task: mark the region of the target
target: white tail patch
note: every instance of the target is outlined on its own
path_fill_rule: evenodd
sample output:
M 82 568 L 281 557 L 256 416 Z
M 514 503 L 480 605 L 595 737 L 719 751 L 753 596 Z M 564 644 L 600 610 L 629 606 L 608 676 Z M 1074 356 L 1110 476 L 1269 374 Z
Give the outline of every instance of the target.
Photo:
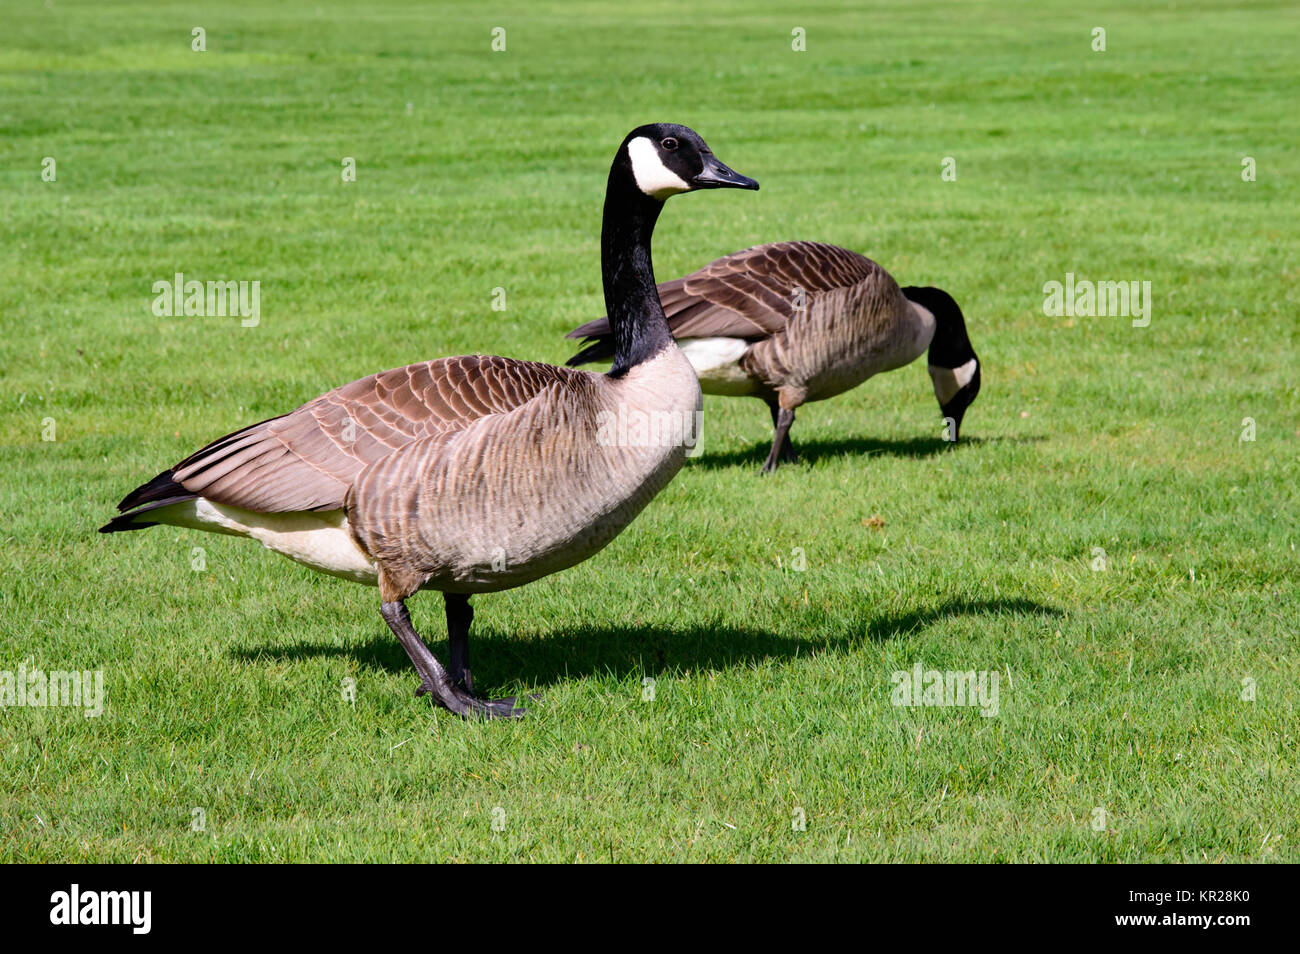
M 945 405 L 963 388 L 972 380 L 977 367 L 977 360 L 973 358 L 956 369 L 947 369 L 929 365 L 928 370 L 933 382 L 934 391 L 940 405 Z
M 751 343 L 741 338 L 720 337 L 684 339 L 678 342 L 682 351 L 690 362 L 700 381 L 701 389 L 708 393 L 722 395 L 742 395 L 752 393 L 756 386 L 754 381 L 740 368 L 739 361 L 749 349 Z
M 671 195 L 690 191 L 690 186 L 675 173 L 666 167 L 659 154 L 657 146 L 647 137 L 637 137 L 629 142 L 627 147 L 636 184 L 646 194 L 661 200 L 665 199 Z
M 377 585 L 378 567 L 354 540 L 344 511 L 273 513 L 259 513 L 198 498 L 153 511 L 141 518 L 153 522 L 247 537 L 257 540 L 269 549 L 315 570 L 356 582 Z

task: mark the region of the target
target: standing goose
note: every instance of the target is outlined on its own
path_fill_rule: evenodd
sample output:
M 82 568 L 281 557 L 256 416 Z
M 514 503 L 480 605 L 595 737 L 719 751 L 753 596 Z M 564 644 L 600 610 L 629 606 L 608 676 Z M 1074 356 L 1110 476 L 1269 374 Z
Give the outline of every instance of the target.
M 907 365 L 929 347 L 929 371 L 943 417 L 948 420 L 948 439 L 956 442 L 963 415 L 980 390 L 980 369 L 959 307 L 948 294 L 934 287 L 900 287 L 880 265 L 853 251 L 822 243 L 799 241 L 758 246 L 722 257 L 689 276 L 660 284 L 658 291 L 673 334 L 697 372 L 704 393 L 732 396 L 747 395 L 763 399 L 770 407 L 775 433 L 770 453 L 761 470 L 768 474 L 795 458 L 788 434 L 797 407 L 846 392 L 875 374 Z M 587 346 L 568 361 L 571 366 L 608 359 L 615 353 L 609 319 L 601 318 L 571 331 L 569 338 L 584 338 Z
M 474 696 L 467 651 L 471 595 L 519 586 L 584 561 L 608 544 L 678 472 L 694 439 L 702 395 L 691 365 L 675 346 L 656 292 L 651 259 L 651 234 L 665 200 L 673 194 L 711 188 L 757 189 L 759 184 L 720 163 L 698 134 L 682 125 L 653 123 L 633 130 L 620 146 L 609 173 L 603 216 L 601 255 L 605 303 L 610 319 L 614 368 L 605 375 L 501 357 L 467 356 L 439 359 L 372 375 L 329 392 L 288 414 L 246 427 L 205 447 L 126 496 L 104 533 L 167 524 L 248 537 L 315 570 L 380 587 L 382 615 L 421 676 L 420 691 L 460 716 L 519 716 L 514 699 L 486 700 Z M 435 658 L 413 627 L 404 601 L 422 588 L 444 593 L 450 649 L 449 669 Z M 675 440 L 627 439 L 625 428 L 614 441 L 607 423 L 619 415 L 681 422 Z

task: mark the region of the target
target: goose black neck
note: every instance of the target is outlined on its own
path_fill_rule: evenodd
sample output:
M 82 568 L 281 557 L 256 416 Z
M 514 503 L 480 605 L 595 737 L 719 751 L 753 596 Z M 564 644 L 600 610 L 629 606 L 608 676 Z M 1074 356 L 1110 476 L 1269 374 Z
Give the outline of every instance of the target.
M 960 307 L 947 293 L 938 288 L 909 286 L 902 289 L 905 297 L 929 310 L 935 317 L 935 328 L 929 351 L 928 364 L 951 370 L 960 367 L 976 357 Z
M 641 192 L 630 179 L 630 173 L 616 165 L 611 171 L 604 207 L 602 233 L 602 269 L 605 303 L 614 345 L 614 362 L 609 375 L 619 377 L 637 365 L 655 356 L 673 339 L 658 296 L 651 258 L 651 236 L 663 203 Z

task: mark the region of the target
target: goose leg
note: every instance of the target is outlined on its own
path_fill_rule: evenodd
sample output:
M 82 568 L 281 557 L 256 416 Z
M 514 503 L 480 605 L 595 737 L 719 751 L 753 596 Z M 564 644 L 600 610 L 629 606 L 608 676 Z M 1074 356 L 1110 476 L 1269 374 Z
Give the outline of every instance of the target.
M 404 648 L 421 678 L 423 690 L 431 694 L 436 702 L 452 712 L 465 717 L 518 717 L 524 715 L 526 710 L 514 707 L 514 698 L 495 700 L 482 700 L 456 685 L 450 674 L 433 655 L 415 630 L 404 601 L 381 602 L 381 615 Z M 468 616 L 459 612 L 456 617 L 463 625 L 459 638 L 466 641 L 468 634 Z M 456 645 L 457 636 L 452 636 L 452 646 Z M 450 623 L 453 616 L 449 608 L 448 617 Z
M 780 408 L 773 404 L 772 413 L 775 432 L 772 446 L 768 457 L 762 468 L 762 473 L 770 474 L 775 472 L 780 463 L 784 462 L 788 463 L 793 462 L 797 459 L 792 444 L 789 439 L 788 433 L 796 414 L 792 409 Z
M 469 629 L 473 619 L 473 610 L 470 604 L 468 595 L 462 594 L 445 593 L 444 597 L 449 643 L 449 675 L 454 685 L 468 692 L 473 692 L 473 683 L 468 660 L 468 639 Z

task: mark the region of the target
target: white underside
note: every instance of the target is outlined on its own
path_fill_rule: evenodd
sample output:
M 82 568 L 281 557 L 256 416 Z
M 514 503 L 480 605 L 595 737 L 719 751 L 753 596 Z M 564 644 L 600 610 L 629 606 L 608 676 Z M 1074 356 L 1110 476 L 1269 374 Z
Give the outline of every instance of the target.
M 755 390 L 756 384 L 740 367 L 739 361 L 749 349 L 751 343 L 743 339 L 727 337 L 681 339 L 679 346 L 693 367 L 699 379 L 702 392 L 719 395 L 742 395 L 751 393 Z
M 357 582 L 377 585 L 378 567 L 357 544 L 350 531 L 346 515 L 342 510 L 320 512 L 258 513 L 199 498 L 150 512 L 141 518 L 149 521 L 252 538 L 260 542 L 267 548 L 315 570 Z
M 941 405 L 945 405 L 964 387 L 970 382 L 974 375 L 977 365 L 977 360 L 973 358 L 956 369 L 946 369 L 931 365 L 928 368 L 933 384 L 936 397 Z

